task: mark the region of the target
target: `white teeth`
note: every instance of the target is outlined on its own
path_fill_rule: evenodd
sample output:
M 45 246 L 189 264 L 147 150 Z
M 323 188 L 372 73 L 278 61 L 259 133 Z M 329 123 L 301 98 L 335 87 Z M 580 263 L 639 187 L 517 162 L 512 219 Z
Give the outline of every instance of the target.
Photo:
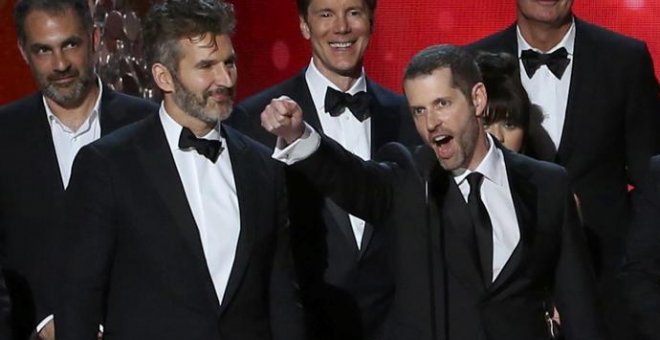
M 448 136 L 444 136 L 445 135 L 441 136 L 438 136 L 434 138 L 434 141 L 437 143 L 441 142 L 447 138 L 448 138 Z
M 352 42 L 337 42 L 333 43 L 330 43 L 330 46 L 334 48 L 347 48 L 351 46 L 352 44 Z

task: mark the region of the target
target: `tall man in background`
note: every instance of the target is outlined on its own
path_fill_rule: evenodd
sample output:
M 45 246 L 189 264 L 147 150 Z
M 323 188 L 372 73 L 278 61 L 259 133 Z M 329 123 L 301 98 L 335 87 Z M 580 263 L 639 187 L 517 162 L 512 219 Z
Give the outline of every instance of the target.
M 103 85 L 94 70 L 94 46 L 98 38 L 94 31 L 90 12 L 86 0 L 23 0 L 17 2 L 14 13 L 19 48 L 39 87 L 40 91 L 0 108 L 0 142 L 3 146 L 0 156 L 4 161 L 0 171 L 0 206 L 1 260 L 9 293 L 13 302 L 11 320 L 15 339 L 26 339 L 37 327 L 42 338 L 53 338 L 52 314 L 57 274 L 55 268 L 58 264 L 57 257 L 62 249 L 54 249 L 53 242 L 57 233 L 53 225 L 58 215 L 67 213 L 62 206 L 64 191 L 68 184 L 73 160 L 79 148 L 118 128 L 157 111 L 157 106 L 147 101 L 116 93 Z
M 471 45 L 472 50 L 504 51 L 519 57 L 521 80 L 533 103 L 540 105 L 546 115 L 543 124 L 557 148 L 555 161 L 567 169 L 573 189 L 579 199 L 599 281 L 599 290 L 605 309 L 605 317 L 614 339 L 629 339 L 630 322 L 617 276 L 623 259 L 623 248 L 630 217 L 628 184 L 637 185 L 642 182 L 646 172 L 649 157 L 656 153 L 658 128 L 658 85 L 649 51 L 643 42 L 612 32 L 579 19 L 572 14 L 572 0 L 545 1 L 535 0 L 517 0 L 517 22 L 508 28 Z
M 302 35 L 311 44 L 312 56 L 309 66 L 292 78 L 263 91 L 241 102 L 230 119 L 230 123 L 270 147 L 274 147 L 276 138 L 261 128 L 259 115 L 272 98 L 286 95 L 300 104 L 305 114 L 305 120 L 316 129 L 331 137 L 362 159 L 369 159 L 384 144 L 391 141 L 399 141 L 406 144 L 417 144 L 418 138 L 403 98 L 382 87 L 367 77 L 363 67 L 363 59 L 374 28 L 377 0 L 297 0 L 298 18 Z M 293 238 L 292 243 L 297 270 L 301 283 L 308 324 L 316 338 L 349 340 L 358 339 L 380 339 L 382 328 L 392 302 L 393 284 L 387 257 L 391 249 L 387 246 L 388 238 L 384 231 L 374 232 L 372 226 L 357 217 L 348 214 L 311 187 L 301 176 L 289 176 L 288 181 Z

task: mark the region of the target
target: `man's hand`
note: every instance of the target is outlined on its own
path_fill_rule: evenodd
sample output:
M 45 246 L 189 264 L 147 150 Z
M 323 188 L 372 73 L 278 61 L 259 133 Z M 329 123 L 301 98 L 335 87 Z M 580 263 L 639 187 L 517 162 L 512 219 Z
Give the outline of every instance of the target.
M 282 96 L 271 101 L 261 114 L 261 125 L 269 132 L 281 138 L 288 144 L 292 143 L 303 135 L 305 128 L 302 118 L 302 111 L 298 104 L 287 96 Z
M 55 338 L 55 327 L 54 320 L 50 320 L 39 332 L 38 334 L 38 338 L 42 340 L 54 340 Z

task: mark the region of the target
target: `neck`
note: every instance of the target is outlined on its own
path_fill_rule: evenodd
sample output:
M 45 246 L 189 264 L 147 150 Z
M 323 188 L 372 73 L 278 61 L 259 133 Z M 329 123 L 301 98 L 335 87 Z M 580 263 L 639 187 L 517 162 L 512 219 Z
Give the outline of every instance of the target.
M 467 168 L 473 172 L 481 163 L 485 157 L 489 149 L 489 144 L 488 139 L 486 136 L 486 132 L 481 128 L 479 132 L 479 137 L 477 142 L 470 162 Z
M 207 122 L 192 116 L 184 111 L 178 106 L 174 102 L 170 95 L 165 95 L 164 102 L 164 107 L 167 113 L 170 117 L 180 125 L 189 129 L 199 138 L 204 136 L 208 134 L 214 127 L 215 129 L 216 124 Z
M 316 59 L 314 59 L 314 63 L 318 71 L 343 92 L 348 91 L 357 81 L 360 77 L 362 72 L 362 66 L 360 65 L 356 66 L 353 72 L 345 74 L 341 74 L 327 70 L 325 67 L 317 65 Z
M 50 98 L 46 97 L 46 103 L 51 111 L 60 121 L 63 124 L 73 131 L 76 131 L 90 115 L 93 110 L 99 95 L 100 91 L 96 82 L 94 82 L 90 87 L 87 93 L 80 102 L 69 106 L 61 105 Z
M 520 16 L 517 23 L 523 37 L 527 42 L 531 46 L 544 52 L 548 51 L 559 43 L 564 37 L 570 29 L 572 22 L 571 16 L 565 21 L 558 24 L 548 24 L 530 20 Z

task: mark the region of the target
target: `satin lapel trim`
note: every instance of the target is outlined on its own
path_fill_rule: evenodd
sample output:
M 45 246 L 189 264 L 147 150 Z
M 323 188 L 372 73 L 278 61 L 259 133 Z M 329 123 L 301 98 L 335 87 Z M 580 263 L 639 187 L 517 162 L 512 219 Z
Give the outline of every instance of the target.
M 536 227 L 535 223 L 537 195 L 536 188 L 529 180 L 530 172 L 526 165 L 518 161 L 518 156 L 506 150 L 502 150 L 505 160 L 510 189 L 514 204 L 518 224 L 520 232 L 520 240 L 504 267 L 496 279 L 490 287 L 489 291 L 495 291 L 499 289 L 507 282 L 516 277 L 515 273 L 521 268 L 521 264 L 529 247 L 530 234 Z
M 457 185 L 451 177 L 443 172 L 437 170 L 432 173 L 430 188 L 435 197 L 443 197 L 441 211 L 444 223 L 444 234 L 445 236 L 444 245 L 446 253 L 446 259 L 449 270 L 465 286 L 471 289 L 482 293 L 485 289 L 479 268 L 479 260 L 477 256 L 476 240 L 473 234 L 472 223 L 467 206 Z M 446 181 L 444 192 L 440 192 L 443 181 Z M 439 178 L 443 176 L 447 178 Z
M 598 50 L 588 42 L 589 38 L 583 23 L 576 18 L 575 21 L 576 29 L 571 80 L 567 102 L 564 124 L 562 131 L 562 135 L 557 153 L 556 161 L 560 164 L 566 164 L 571 156 L 576 140 L 583 131 L 577 127 L 580 120 L 587 115 L 594 114 L 589 106 L 593 99 L 597 94 L 597 86 L 591 86 L 597 84 L 589 84 L 589 75 L 598 74 L 598 62 L 593 60 L 598 60 L 597 54 Z
M 293 99 L 297 102 L 303 111 L 303 118 L 305 122 L 314 128 L 317 132 L 324 132 L 320 122 L 318 115 L 326 113 L 324 112 L 318 112 L 314 103 L 310 92 L 309 87 L 305 79 L 305 74 L 304 70 L 300 76 L 300 84 L 303 85 L 298 88 L 300 92 L 295 95 Z
M 254 171 L 253 167 L 261 163 L 236 132 L 228 127 L 223 126 L 223 132 L 230 154 L 240 213 L 240 230 L 236 253 L 220 310 L 221 314 L 226 311 L 241 284 L 243 278 L 247 268 L 254 243 L 255 234 L 258 223 L 258 211 L 260 204 L 258 183 L 266 183 L 269 179 L 258 178 L 262 173 L 258 171 Z
M 398 136 L 398 130 L 400 123 L 397 116 L 398 112 L 395 108 L 389 107 L 382 104 L 381 93 L 372 85 L 371 81 L 367 77 L 367 90 L 371 95 L 370 113 L 371 115 L 371 153 L 372 158 L 382 146 L 388 142 L 395 141 Z
M 206 290 L 202 295 L 207 296 L 218 308 L 220 304 L 217 298 L 204 254 L 199 231 L 190 208 L 177 168 L 170 150 L 158 115 L 153 115 L 148 121 L 151 131 L 141 136 L 136 146 L 138 157 L 145 169 L 153 186 L 168 209 L 183 240 L 194 256 L 194 263 L 190 264 L 197 267 L 199 275 L 199 281 L 203 284 L 202 289 Z

